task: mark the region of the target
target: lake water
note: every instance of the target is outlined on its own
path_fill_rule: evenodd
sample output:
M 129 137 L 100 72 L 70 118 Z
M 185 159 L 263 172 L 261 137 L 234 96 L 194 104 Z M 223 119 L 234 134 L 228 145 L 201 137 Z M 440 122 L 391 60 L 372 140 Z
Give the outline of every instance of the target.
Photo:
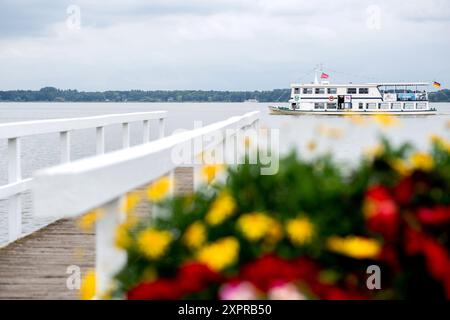
M 351 163 L 357 159 L 365 149 L 375 145 L 379 136 L 383 134 L 390 137 L 393 142 L 397 144 L 408 141 L 421 149 L 426 148 L 431 134 L 436 134 L 450 138 L 450 103 L 434 104 L 438 111 L 438 115 L 422 116 L 408 116 L 400 117 L 400 125 L 382 129 L 372 121 L 366 120 L 367 124 L 359 125 L 347 117 L 337 116 L 317 116 L 311 115 L 299 116 L 269 115 L 266 103 L 0 103 L 0 123 L 20 121 L 90 116 L 119 113 L 166 110 L 170 113 L 166 123 L 166 135 L 179 128 L 192 129 L 195 121 L 201 121 L 204 125 L 236 115 L 255 110 L 261 110 L 261 128 L 279 129 L 280 137 L 280 151 L 283 153 L 294 148 L 306 157 L 311 154 L 306 145 L 312 140 L 319 142 L 317 152 L 332 151 L 343 162 Z M 38 136 L 22 138 L 22 170 L 24 178 L 28 177 L 37 169 L 58 164 L 60 152 L 58 134 L 46 134 Z M 71 142 L 72 152 L 71 157 L 75 160 L 95 154 L 95 129 L 74 131 Z M 30 196 L 26 194 L 23 197 L 23 231 L 29 232 L 48 222 L 32 216 Z M 106 128 L 106 151 L 118 150 L 121 145 L 120 125 Z M 6 184 L 7 180 L 6 140 L 0 140 L 0 185 Z M 6 213 L 7 201 L 0 201 L 0 243 L 6 240 L 7 211 Z M 330 138 L 319 135 L 317 129 L 321 126 L 336 128 L 344 134 L 339 138 Z M 131 124 L 131 145 L 140 144 L 142 124 Z M 151 135 L 156 137 L 156 122 Z

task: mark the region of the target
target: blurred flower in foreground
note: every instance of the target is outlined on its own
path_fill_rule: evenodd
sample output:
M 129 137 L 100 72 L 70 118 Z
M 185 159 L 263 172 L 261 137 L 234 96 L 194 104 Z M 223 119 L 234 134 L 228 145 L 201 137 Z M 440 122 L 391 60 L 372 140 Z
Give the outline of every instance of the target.
M 125 197 L 123 203 L 123 211 L 128 214 L 134 211 L 134 210 L 137 205 L 141 200 L 141 193 L 137 192 L 129 192 Z
M 431 135 L 430 138 L 431 142 L 436 145 L 442 149 L 448 151 L 446 152 L 450 152 L 450 141 L 447 141 L 443 138 L 437 135 Z
M 344 132 L 343 130 L 339 128 L 335 128 L 324 125 L 320 125 L 317 129 L 318 133 L 322 135 L 330 138 L 337 139 L 341 138 L 344 134 Z
M 308 218 L 304 217 L 293 219 L 294 220 L 289 220 L 286 225 L 286 229 L 288 236 L 292 243 L 298 245 L 302 245 L 311 241 L 314 233 L 314 227 Z
M 90 300 L 94 298 L 96 291 L 96 280 L 95 271 L 93 270 L 89 270 L 84 276 L 82 280 L 80 291 L 80 298 L 83 300 Z
M 387 115 L 386 114 L 382 115 L 374 115 L 372 119 L 382 127 L 393 127 L 401 125 L 400 124 L 400 120 L 396 117 L 391 115 Z
M 310 152 L 311 152 L 315 151 L 317 147 L 317 145 L 316 141 L 312 140 L 309 143 L 308 141 L 307 148 Z
M 433 168 L 434 164 L 433 158 L 429 155 L 429 154 L 421 152 L 416 152 L 418 153 L 414 153 L 411 157 L 410 160 L 414 168 L 419 169 L 425 171 L 429 171 Z
M 160 201 L 165 198 L 168 193 L 170 190 L 172 183 L 172 182 L 169 177 L 164 177 L 157 180 L 150 185 L 147 189 L 147 195 L 149 200 L 156 202 Z
M 344 238 L 334 236 L 328 239 L 327 245 L 328 249 L 334 252 L 350 257 L 358 259 L 372 259 L 377 258 L 381 251 L 381 246 L 377 241 L 372 239 L 354 236 L 348 236 Z
M 233 214 L 236 207 L 236 204 L 232 196 L 228 192 L 224 191 L 224 192 L 220 193 L 212 204 L 212 205 L 205 218 L 206 222 L 211 225 L 216 225 L 220 224 L 230 216 Z
M 118 248 L 125 249 L 129 248 L 130 247 L 132 243 L 132 239 L 129 233 L 129 228 L 127 224 L 126 223 L 122 223 L 117 226 L 116 231 L 115 240 L 115 244 Z
M 291 283 L 286 283 L 284 284 L 278 285 L 271 288 L 268 293 L 268 298 L 271 300 L 306 300 L 306 298 L 303 294 L 299 292 L 298 288 L 293 284 Z
M 183 240 L 187 247 L 193 249 L 199 248 L 202 244 L 203 245 L 206 240 L 206 229 L 203 223 L 199 221 L 193 223 L 186 229 Z
M 210 183 L 216 178 L 218 174 L 224 170 L 224 165 L 220 164 L 213 164 L 211 165 L 206 165 L 202 167 L 201 172 L 202 177 L 205 182 L 209 184 Z
M 95 209 L 79 218 L 77 222 L 78 227 L 85 231 L 91 231 L 96 221 L 101 218 L 104 214 L 104 211 L 101 209 Z
M 273 220 L 269 217 L 263 213 L 255 212 L 251 213 L 245 214 L 240 217 L 237 222 L 238 229 L 243 233 L 244 237 L 251 241 L 257 241 L 263 238 L 267 234 L 271 227 Z
M 172 239 L 172 234 L 168 231 L 164 231 L 153 229 L 146 229 L 148 230 L 141 231 L 138 235 L 138 239 L 137 239 L 139 250 L 148 258 L 152 260 L 157 259 L 163 255 L 166 251 Z
M 362 126 L 367 124 L 367 120 L 363 117 L 365 116 L 357 115 L 348 115 L 349 119 L 353 124 Z
M 200 249 L 197 256 L 198 260 L 199 261 L 205 264 L 210 268 L 215 271 L 219 271 L 224 269 L 230 266 L 236 262 L 238 257 L 239 249 L 239 242 L 235 238 L 230 236 L 219 240 Z
M 375 145 L 375 146 L 367 148 L 363 151 L 364 155 L 369 158 L 374 158 L 379 156 L 384 153 L 384 146 L 381 144 L 380 144 Z
M 255 286 L 248 282 L 241 282 L 237 283 L 230 283 L 224 284 L 221 288 L 219 292 L 219 298 L 222 300 L 254 300 L 258 299 L 259 292 Z

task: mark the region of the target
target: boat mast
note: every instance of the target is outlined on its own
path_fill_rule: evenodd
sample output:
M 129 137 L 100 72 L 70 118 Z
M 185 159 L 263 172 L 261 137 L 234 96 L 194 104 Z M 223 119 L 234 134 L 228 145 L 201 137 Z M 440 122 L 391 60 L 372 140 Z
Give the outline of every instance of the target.
M 323 69 L 322 64 L 319 64 L 318 66 L 317 64 L 314 70 L 315 70 L 315 75 L 314 84 L 319 84 L 319 80 L 318 73 L 320 72 L 322 75 Z

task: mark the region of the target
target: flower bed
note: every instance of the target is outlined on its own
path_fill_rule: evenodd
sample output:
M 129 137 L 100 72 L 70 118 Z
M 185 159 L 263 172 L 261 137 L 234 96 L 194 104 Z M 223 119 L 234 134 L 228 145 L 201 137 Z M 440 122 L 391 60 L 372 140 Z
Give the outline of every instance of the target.
M 366 157 L 350 172 L 345 171 L 328 154 L 306 161 L 293 154 L 281 159 L 279 174 L 262 177 L 259 165 L 243 165 L 227 169 L 227 183 L 213 182 L 219 166 L 208 166 L 203 169 L 207 183 L 198 192 L 164 199 L 170 181 L 165 178 L 158 181 L 147 190 L 147 196 L 158 204 L 158 215 L 152 219 L 138 219 L 134 214 L 134 207 L 142 195 L 130 194 L 127 204 L 128 219 L 117 231 L 117 245 L 128 252 L 127 263 L 115 278 L 115 286 L 109 296 L 113 298 L 144 299 L 402 299 L 409 298 L 450 299 L 450 246 L 449 237 L 450 215 L 450 150 L 448 142 L 434 137 L 429 154 L 417 152 L 408 144 L 395 148 L 384 140 L 372 157 Z

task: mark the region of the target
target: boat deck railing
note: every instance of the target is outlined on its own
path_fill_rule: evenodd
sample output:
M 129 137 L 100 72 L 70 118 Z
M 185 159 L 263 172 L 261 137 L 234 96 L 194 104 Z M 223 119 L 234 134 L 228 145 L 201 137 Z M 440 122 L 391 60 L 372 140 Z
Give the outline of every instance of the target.
M 8 199 L 8 220 L 7 218 L 8 243 L 16 240 L 23 236 L 22 229 L 22 219 L 21 194 L 29 190 L 33 179 L 31 178 L 22 179 L 21 152 L 21 138 L 25 137 L 50 133 L 55 133 L 59 134 L 60 156 L 60 163 L 67 163 L 71 161 L 71 132 L 75 130 L 87 129 L 91 128 L 96 130 L 96 154 L 99 155 L 105 153 L 105 127 L 111 125 L 122 124 L 122 147 L 126 148 L 130 146 L 130 123 L 135 122 L 143 122 L 143 143 L 149 142 L 150 138 L 150 121 L 154 120 L 158 121 L 158 134 L 161 139 L 164 135 L 164 122 L 167 115 L 167 111 L 155 111 L 151 112 L 128 113 L 76 118 L 30 121 L 0 124 L 0 139 L 7 139 L 8 175 L 8 184 L 0 186 L 0 200 Z
M 111 279 L 124 263 L 126 258 L 126 253 L 116 248 L 114 244 L 115 230 L 125 215 L 123 203 L 124 195 L 161 177 L 168 175 L 173 176 L 174 169 L 179 165 L 175 159 L 180 150 L 191 150 L 190 156 L 194 170 L 194 190 L 200 185 L 199 180 L 204 153 L 214 150 L 221 150 L 226 154 L 230 144 L 245 143 L 239 140 L 239 133 L 245 132 L 250 128 L 258 126 L 259 114 L 257 111 L 234 117 L 196 129 L 176 134 L 144 144 L 98 156 L 80 160 L 35 172 L 32 188 L 34 214 L 40 217 L 48 217 L 59 219 L 77 217 L 94 209 L 101 208 L 102 213 L 96 222 L 96 288 L 98 297 L 107 290 Z

